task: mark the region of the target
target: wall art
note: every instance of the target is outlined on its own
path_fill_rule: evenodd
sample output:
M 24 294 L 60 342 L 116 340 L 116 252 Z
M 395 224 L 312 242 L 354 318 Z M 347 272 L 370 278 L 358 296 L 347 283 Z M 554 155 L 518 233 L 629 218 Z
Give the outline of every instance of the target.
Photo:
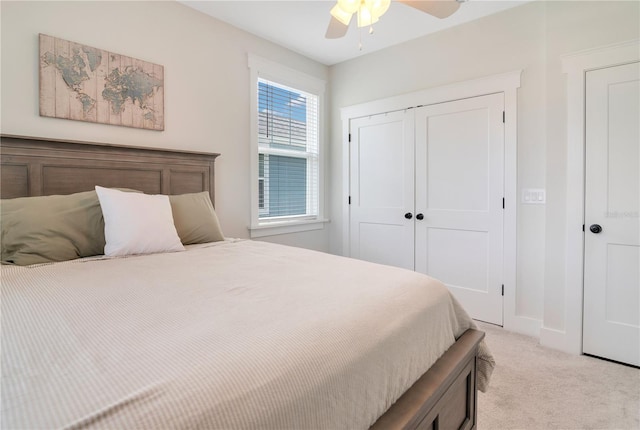
M 43 116 L 155 130 L 164 130 L 164 67 L 159 65 L 46 35 L 40 34 L 40 115 Z

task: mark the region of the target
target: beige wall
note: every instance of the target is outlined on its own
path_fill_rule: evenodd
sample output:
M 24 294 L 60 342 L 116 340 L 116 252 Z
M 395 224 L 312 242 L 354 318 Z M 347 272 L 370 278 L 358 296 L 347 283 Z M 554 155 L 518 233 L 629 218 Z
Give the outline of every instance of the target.
M 332 91 L 331 192 L 332 199 L 331 250 L 339 254 L 342 249 L 342 188 L 342 150 L 340 108 L 373 100 L 495 74 L 522 69 L 522 85 L 518 92 L 518 190 L 525 188 L 547 188 L 547 204 L 543 206 L 518 204 L 518 226 L 516 308 L 517 316 L 534 319 L 547 327 L 561 329 L 564 323 L 564 209 L 566 154 L 565 78 L 560 69 L 560 55 L 575 51 L 639 37 L 639 2 L 561 2 L 540 1 L 526 4 L 485 18 L 330 67 Z
M 216 163 L 216 208 L 226 235 L 232 237 L 248 237 L 247 227 L 250 222 L 249 95 L 250 87 L 246 53 L 250 52 L 321 79 L 328 79 L 327 67 L 172 1 L 144 2 L 13 2 L 1 1 L 2 53 L 2 82 L 1 121 L 2 133 L 163 148 L 218 152 L 222 154 Z M 38 33 L 46 34 L 160 64 L 165 67 L 165 131 L 160 132 L 43 117 L 38 116 Z M 267 240 L 322 250 L 328 250 L 328 235 L 327 229 L 288 235 L 274 236 Z

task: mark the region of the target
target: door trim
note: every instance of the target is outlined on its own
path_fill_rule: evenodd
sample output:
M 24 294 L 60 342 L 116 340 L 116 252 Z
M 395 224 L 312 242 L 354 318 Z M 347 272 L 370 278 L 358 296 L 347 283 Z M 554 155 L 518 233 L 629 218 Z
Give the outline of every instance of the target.
M 350 256 L 349 233 L 350 208 L 348 203 L 350 186 L 349 180 L 350 174 L 349 141 L 350 123 L 352 119 L 422 106 L 503 92 L 505 105 L 505 119 L 504 135 L 505 149 L 504 180 L 505 194 L 503 268 L 504 291 L 503 320 L 505 328 L 537 337 L 541 326 L 541 321 L 516 314 L 516 279 L 517 245 L 516 241 L 518 192 L 517 191 L 517 90 L 520 86 L 522 69 L 510 72 L 446 85 L 347 107 L 341 108 L 343 147 L 343 204 L 343 255 Z
M 567 77 L 567 168 L 566 201 L 566 237 L 564 327 L 560 328 L 543 327 L 540 332 L 541 344 L 575 354 L 582 354 L 584 247 L 584 235 L 582 228 L 584 223 L 585 173 L 585 80 L 587 71 L 640 61 L 640 40 L 634 40 L 571 54 L 562 58 L 562 68 Z

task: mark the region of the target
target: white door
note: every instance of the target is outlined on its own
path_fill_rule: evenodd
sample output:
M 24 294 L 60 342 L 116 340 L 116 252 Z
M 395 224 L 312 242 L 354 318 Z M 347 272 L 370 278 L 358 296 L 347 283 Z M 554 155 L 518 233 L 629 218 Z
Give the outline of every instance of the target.
M 504 101 L 503 94 L 493 94 L 418 108 L 415 113 L 416 134 L 416 218 L 415 269 L 444 282 L 473 318 L 499 325 L 503 324 L 503 299 L 502 295 L 503 253 L 504 141 L 504 126 L 503 119 Z
M 350 256 L 378 263 L 401 267 L 414 270 L 414 230 L 413 219 L 405 218 L 405 214 L 413 212 L 414 202 L 414 130 L 413 115 L 411 111 L 400 111 L 352 120 L 350 126 L 351 139 L 350 148 Z
M 640 69 L 638 63 L 586 72 L 586 139 L 584 305 L 583 352 L 590 354 L 638 366 L 640 365 L 640 134 Z

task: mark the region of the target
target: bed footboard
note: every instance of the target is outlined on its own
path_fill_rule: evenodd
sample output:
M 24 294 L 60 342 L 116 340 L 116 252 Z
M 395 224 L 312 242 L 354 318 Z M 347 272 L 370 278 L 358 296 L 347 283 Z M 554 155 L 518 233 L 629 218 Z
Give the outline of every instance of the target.
M 476 377 L 476 357 L 479 343 L 484 337 L 484 333 L 470 328 L 460 337 L 412 387 L 407 390 L 371 428 L 376 430 L 387 429 L 452 429 L 467 430 L 476 428 L 476 408 L 477 400 Z

